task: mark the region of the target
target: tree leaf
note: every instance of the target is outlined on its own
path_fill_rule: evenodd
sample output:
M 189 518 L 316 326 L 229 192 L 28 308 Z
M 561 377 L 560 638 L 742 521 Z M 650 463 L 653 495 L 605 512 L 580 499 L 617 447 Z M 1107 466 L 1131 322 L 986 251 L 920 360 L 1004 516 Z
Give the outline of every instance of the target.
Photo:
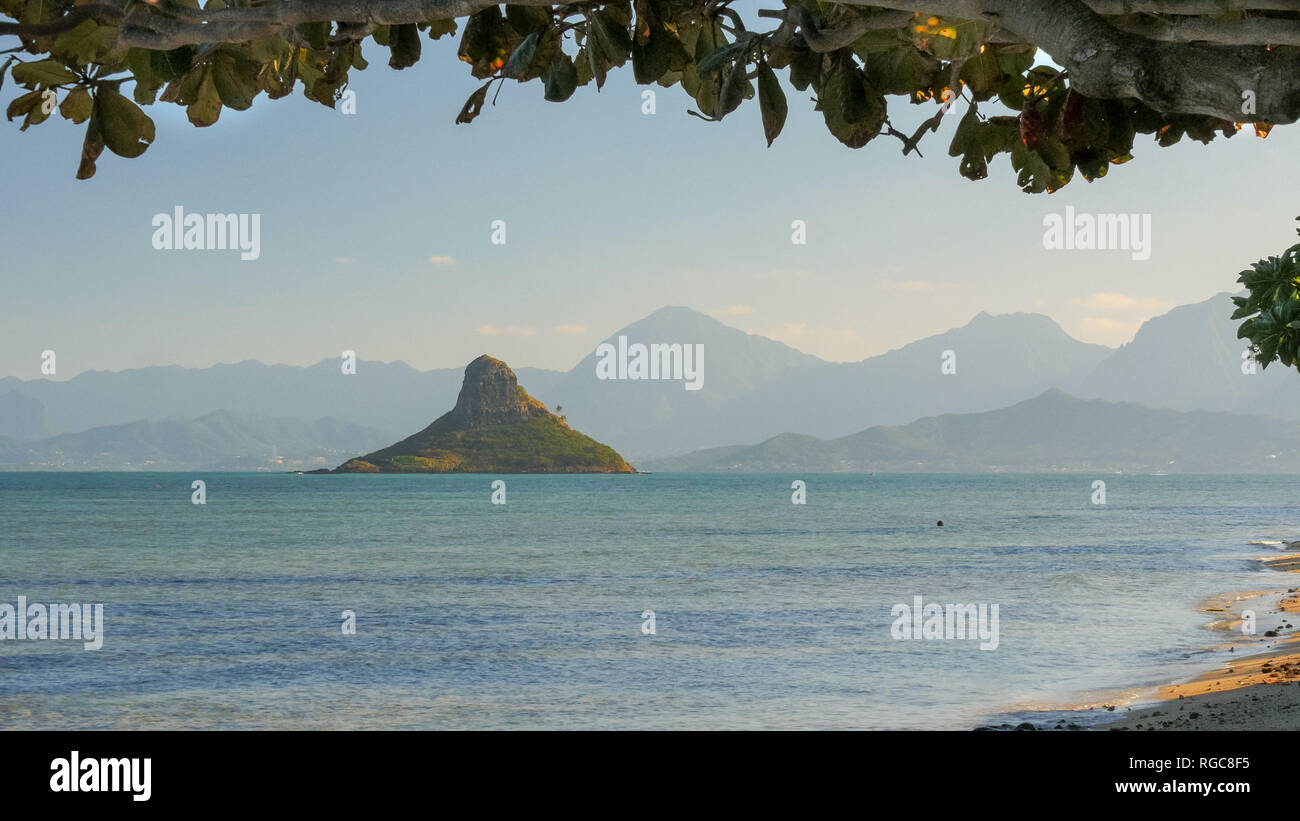
M 192 100 L 187 106 L 187 117 L 192 124 L 198 127 L 206 127 L 210 126 L 218 121 L 222 106 L 221 100 L 213 80 L 210 66 L 205 66 L 200 72 Z M 181 94 L 184 99 L 185 89 L 183 84 Z
M 878 136 L 886 118 L 886 104 L 883 96 L 867 87 L 863 73 L 845 52 L 833 62 L 831 71 L 824 82 L 818 98 L 818 107 L 822 112 L 829 131 L 849 148 L 859 148 Z
M 85 20 L 72 29 L 61 33 L 50 48 L 50 54 L 70 60 L 81 66 L 88 66 L 103 59 L 112 49 L 118 33 L 117 27 L 100 25 L 90 20 Z
M 733 64 L 725 75 L 722 83 L 714 116 L 720 120 L 737 108 L 750 92 L 750 88 L 746 75 L 746 65 L 743 59 Z
M 95 96 L 93 110 L 105 146 L 114 153 L 127 158 L 139 157 L 155 139 L 155 127 L 153 121 L 132 101 L 122 95 L 116 89 L 102 85 Z
M 87 127 L 86 135 L 84 139 L 79 167 L 75 178 L 83 180 L 93 177 L 96 171 L 96 161 L 103 151 L 104 143 L 98 125 L 96 117 L 92 114 Z
M 77 82 L 78 76 L 56 59 L 45 59 L 38 61 L 16 64 L 11 70 L 11 75 L 16 82 L 29 86 L 36 84 L 52 86 Z
M 457 22 L 455 18 L 430 21 L 428 31 L 430 39 L 437 40 L 446 35 L 452 35 L 456 33 L 458 26 Z
M 562 102 L 570 98 L 575 91 L 578 81 L 577 70 L 572 59 L 562 51 L 558 51 L 545 71 L 543 78 L 546 101 Z
M 758 63 L 757 76 L 758 96 L 765 136 L 769 147 L 782 130 L 788 113 L 788 106 L 785 94 L 775 73 L 766 61 Z
M 240 51 L 221 47 L 213 55 L 210 71 L 213 83 L 224 106 L 236 110 L 246 110 L 251 107 L 254 98 L 261 89 L 257 82 L 258 66 Z
M 503 68 L 502 73 L 505 77 L 523 81 L 536 53 L 540 37 L 537 32 L 532 32 L 526 36 L 522 43 L 516 48 Z
M 421 57 L 421 43 L 417 24 L 390 25 L 389 40 L 389 45 L 391 52 L 389 66 L 394 69 L 401 70 L 415 64 Z
M 61 115 L 66 119 L 78 124 L 84 122 L 91 116 L 93 109 L 93 100 L 88 90 L 84 87 L 78 86 L 70 91 L 59 107 Z
M 503 67 L 509 52 L 505 21 L 498 6 L 494 5 L 472 15 L 466 23 L 458 50 L 458 59 L 470 64 L 472 76 L 482 79 L 490 76 Z
M 31 111 L 33 107 L 39 106 L 44 91 L 38 90 L 33 90 L 12 100 L 7 108 L 6 113 L 7 120 L 11 121 L 17 117 L 25 116 Z
M 455 121 L 456 124 L 469 123 L 479 115 L 486 100 L 486 95 L 492 81 L 488 81 L 469 97 Z

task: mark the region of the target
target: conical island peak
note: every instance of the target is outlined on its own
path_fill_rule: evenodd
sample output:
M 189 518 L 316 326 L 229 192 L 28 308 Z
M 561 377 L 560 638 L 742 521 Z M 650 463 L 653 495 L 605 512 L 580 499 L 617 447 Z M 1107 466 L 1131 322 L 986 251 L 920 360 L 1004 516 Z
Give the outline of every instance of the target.
M 528 394 L 506 362 L 483 354 L 468 364 L 455 407 L 421 431 L 387 448 L 353 459 L 334 469 L 334 473 L 632 473 L 637 472 L 615 450 L 571 428 L 565 420 L 549 412 L 544 404 Z

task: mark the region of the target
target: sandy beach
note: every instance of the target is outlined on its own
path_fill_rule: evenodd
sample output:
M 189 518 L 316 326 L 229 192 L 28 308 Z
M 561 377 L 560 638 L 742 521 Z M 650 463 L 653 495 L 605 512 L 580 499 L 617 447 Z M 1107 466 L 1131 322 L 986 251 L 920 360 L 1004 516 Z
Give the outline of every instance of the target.
M 1243 610 L 1254 610 L 1257 615 L 1256 636 L 1219 645 L 1215 650 L 1242 657 L 1191 681 L 1160 688 L 1161 703 L 1124 713 L 1122 718 L 1096 726 L 1101 730 L 1300 730 L 1300 633 L 1293 625 L 1300 623 L 1300 586 L 1261 592 L 1253 596 L 1226 595 L 1223 602 L 1207 602 L 1206 610 L 1222 617 L 1211 628 L 1240 634 Z M 1289 574 L 1300 574 L 1300 553 L 1261 560 L 1268 567 Z

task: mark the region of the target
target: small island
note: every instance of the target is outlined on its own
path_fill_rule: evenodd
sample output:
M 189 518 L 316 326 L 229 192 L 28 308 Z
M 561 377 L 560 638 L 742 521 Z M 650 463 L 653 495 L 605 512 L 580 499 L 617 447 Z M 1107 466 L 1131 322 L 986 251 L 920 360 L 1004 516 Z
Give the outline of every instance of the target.
M 319 473 L 637 473 L 614 449 L 572 429 L 563 418 L 549 412 L 544 404 L 528 394 L 517 382 L 516 374 L 502 361 L 483 354 L 468 365 L 455 407 L 419 432 L 391 446 L 348 461 L 332 471 Z

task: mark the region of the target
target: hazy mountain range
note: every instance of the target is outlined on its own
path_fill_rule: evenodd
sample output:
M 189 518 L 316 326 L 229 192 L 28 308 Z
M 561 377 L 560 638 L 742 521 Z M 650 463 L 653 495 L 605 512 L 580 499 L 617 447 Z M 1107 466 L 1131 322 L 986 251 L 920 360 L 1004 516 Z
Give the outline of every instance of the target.
M 289 470 L 330 466 L 356 453 L 358 443 L 372 449 L 388 441 L 385 433 L 334 418 L 324 418 L 308 423 L 296 419 L 255 417 L 224 410 L 187 420 L 138 421 L 122 425 L 98 427 L 84 432 L 63 434 L 33 442 L 0 438 L 0 470 Z
M 827 440 L 795 434 L 782 434 L 756 445 L 714 448 L 647 463 L 643 469 L 688 472 L 1020 472 L 1065 471 L 1204 473 L 1300 472 L 1300 424 L 1234 413 L 1153 409 L 1137 404 L 1077 399 L 1055 389 L 1005 409 L 971 414 L 945 414 L 894 427 L 876 426 L 842 438 Z
M 967 324 L 856 363 L 830 363 L 770 339 L 746 333 L 687 308 L 667 307 L 608 336 L 608 342 L 698 344 L 705 349 L 702 390 L 687 391 L 680 380 L 600 380 L 594 352 L 567 372 L 519 368 L 519 385 L 554 409 L 560 404 L 571 425 L 616 449 L 638 466 L 703 448 L 757 443 L 788 433 L 833 440 L 877 426 L 896 426 L 943 414 L 968 414 L 1007 408 L 1055 388 L 1084 399 L 1096 398 L 1185 411 L 1230 411 L 1300 421 L 1300 374 L 1279 367 L 1246 376 L 1228 294 L 1179 308 L 1145 323 L 1130 343 L 1118 349 L 1079 342 L 1048 317 L 1039 314 L 977 315 Z M 0 437 L 20 442 L 43 459 L 72 440 L 55 443 L 47 437 L 80 432 L 109 435 L 92 429 L 165 419 L 197 421 L 218 410 L 230 411 L 254 424 L 263 419 L 306 420 L 328 415 L 358 439 L 353 443 L 326 436 L 312 445 L 298 437 L 295 447 L 312 458 L 361 453 L 424 426 L 456 401 L 463 368 L 418 371 L 403 363 L 359 362 L 356 375 L 342 375 L 338 358 L 305 367 L 244 362 L 197 369 L 168 366 L 81 374 L 67 381 L 0 379 Z M 139 452 L 109 449 L 136 467 L 152 446 L 137 438 Z M 258 456 L 242 445 L 225 456 L 241 460 Z M 950 352 L 956 373 L 941 373 L 944 352 Z M 257 435 L 238 439 L 250 447 Z

